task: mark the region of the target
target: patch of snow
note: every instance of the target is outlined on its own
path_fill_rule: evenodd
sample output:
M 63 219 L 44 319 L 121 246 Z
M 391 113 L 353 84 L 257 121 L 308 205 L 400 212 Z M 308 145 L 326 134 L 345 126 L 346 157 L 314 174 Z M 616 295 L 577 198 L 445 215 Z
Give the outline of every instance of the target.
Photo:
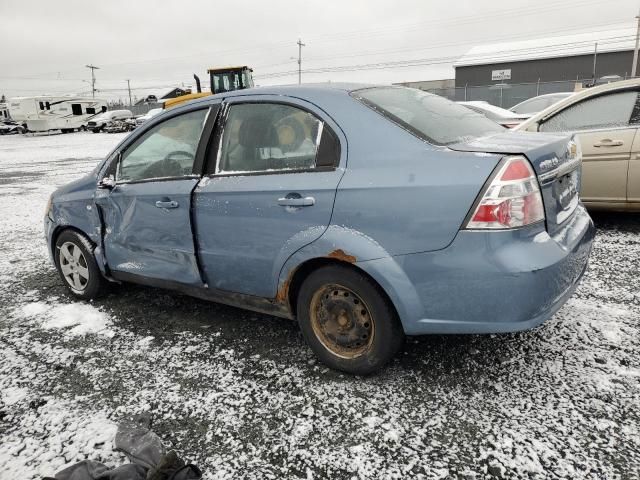
M 43 302 L 33 302 L 25 305 L 21 308 L 23 316 L 30 317 L 38 316 L 43 314 L 49 310 L 50 306 Z
M 58 471 L 79 461 L 89 459 L 99 461 L 114 466 L 123 462 L 122 455 L 114 451 L 113 441 L 118 426 L 108 419 L 104 411 L 85 411 L 77 410 L 73 403 L 49 399 L 36 410 L 29 410 L 15 419 L 12 428 L 3 434 L 3 440 L 0 444 L 0 479 L 27 479 L 51 476 Z
M 112 325 L 107 314 L 88 304 L 82 303 L 72 303 L 53 307 L 48 311 L 46 320 L 42 323 L 42 327 L 46 329 L 64 329 L 66 334 L 76 336 L 93 333 L 110 336 L 114 333 L 108 328 Z
M 28 391 L 26 388 L 14 387 L 5 387 L 1 393 L 0 398 L 4 404 L 10 406 L 15 404 L 21 401 L 28 396 Z

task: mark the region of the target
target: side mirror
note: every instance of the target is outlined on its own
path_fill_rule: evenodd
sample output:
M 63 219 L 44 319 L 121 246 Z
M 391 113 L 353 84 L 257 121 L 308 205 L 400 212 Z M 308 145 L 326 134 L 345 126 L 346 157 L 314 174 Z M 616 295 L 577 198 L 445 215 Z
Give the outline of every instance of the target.
M 109 175 L 98 182 L 97 187 L 101 189 L 106 189 L 111 190 L 116 186 L 116 182 L 114 177 L 113 175 Z

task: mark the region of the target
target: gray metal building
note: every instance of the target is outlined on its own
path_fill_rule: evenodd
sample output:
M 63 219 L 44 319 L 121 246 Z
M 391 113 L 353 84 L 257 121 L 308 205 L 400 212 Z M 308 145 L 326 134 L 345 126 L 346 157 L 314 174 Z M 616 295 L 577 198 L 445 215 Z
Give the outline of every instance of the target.
M 592 78 L 593 73 L 594 53 L 561 57 L 471 65 L 456 65 L 455 83 L 456 87 L 471 86 L 504 83 L 527 83 L 583 80 Z M 596 61 L 596 78 L 613 75 L 627 78 L 630 74 L 633 54 L 632 49 L 627 51 L 609 52 L 597 54 Z M 506 75 L 494 75 L 496 71 L 509 72 L 508 79 L 495 77 L 502 77 Z
M 472 48 L 455 62 L 455 95 L 449 97 L 458 100 L 484 100 L 499 106 L 509 107 L 521 101 L 539 94 L 578 90 L 598 79 L 613 76 L 623 78 L 631 76 L 632 62 L 636 31 L 635 26 L 624 25 L 616 29 L 504 43 L 481 45 Z

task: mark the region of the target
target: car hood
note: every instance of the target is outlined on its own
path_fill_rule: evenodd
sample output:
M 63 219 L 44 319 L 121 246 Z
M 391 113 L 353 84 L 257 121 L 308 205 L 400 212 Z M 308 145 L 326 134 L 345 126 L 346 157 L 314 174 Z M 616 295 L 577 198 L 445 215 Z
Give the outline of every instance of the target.
M 53 201 L 65 201 L 69 199 L 69 197 L 75 198 L 78 194 L 91 196 L 96 187 L 96 172 L 91 172 L 83 177 L 68 183 L 58 188 L 52 195 Z

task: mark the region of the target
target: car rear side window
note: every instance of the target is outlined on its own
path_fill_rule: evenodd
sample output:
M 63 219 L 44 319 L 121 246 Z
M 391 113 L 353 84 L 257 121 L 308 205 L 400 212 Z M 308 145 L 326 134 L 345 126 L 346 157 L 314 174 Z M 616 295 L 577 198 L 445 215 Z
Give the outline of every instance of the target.
M 464 106 L 457 104 L 442 97 L 415 89 L 399 87 L 373 87 L 352 92 L 352 96 L 420 138 L 437 145 L 446 145 L 456 143 L 470 138 L 474 138 L 496 133 L 504 132 L 503 127 Z
M 561 111 L 540 125 L 539 130 L 543 132 L 561 132 L 578 131 L 594 129 L 623 127 L 628 126 L 634 113 L 638 108 L 638 94 L 635 90 L 601 95 L 588 99 L 572 105 Z
M 309 112 L 291 105 L 272 103 L 244 103 L 230 106 L 223 131 L 218 162 L 217 173 L 238 173 L 305 170 L 320 167 L 336 167 L 339 158 L 340 146 L 336 136 L 324 122 Z

